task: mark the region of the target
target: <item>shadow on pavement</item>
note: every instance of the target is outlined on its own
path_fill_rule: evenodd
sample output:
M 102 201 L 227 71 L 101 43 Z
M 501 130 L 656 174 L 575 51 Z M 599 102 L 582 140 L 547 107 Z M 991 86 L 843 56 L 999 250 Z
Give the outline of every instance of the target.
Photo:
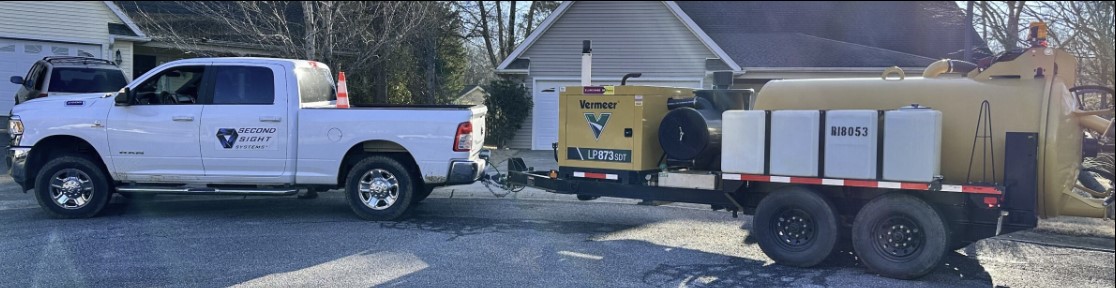
M 203 286 L 246 284 L 250 286 L 351 286 L 394 285 L 409 286 L 498 284 L 502 286 L 686 286 L 709 287 L 833 285 L 870 286 L 991 286 L 991 278 L 974 259 L 955 253 L 947 256 L 946 265 L 927 277 L 911 281 L 893 280 L 872 275 L 858 264 L 854 256 L 843 252 L 811 270 L 768 264 L 763 260 L 740 258 L 685 248 L 660 245 L 640 240 L 591 240 L 596 236 L 639 227 L 644 224 L 605 224 L 573 220 L 567 221 L 491 218 L 445 212 L 446 207 L 470 199 L 419 204 L 406 219 L 396 222 L 365 222 L 356 218 L 343 201 L 306 201 L 272 198 L 230 201 L 113 202 L 101 217 L 85 220 L 47 220 L 41 210 L 16 220 L 49 227 L 44 233 L 28 227 L 5 228 L 13 238 L 39 244 L 23 247 L 2 243 L 0 253 L 15 261 L 0 265 L 0 269 L 32 279 L 16 279 L 7 283 L 25 287 L 38 283 L 89 285 L 96 283 L 116 283 L 122 286 L 158 286 L 190 283 Z M 39 269 L 44 265 L 72 265 L 78 267 L 115 267 L 111 269 L 78 269 L 49 279 L 22 273 L 20 269 Z M 69 245 L 75 243 L 114 248 L 89 254 Z M 63 244 L 53 249 L 50 243 Z

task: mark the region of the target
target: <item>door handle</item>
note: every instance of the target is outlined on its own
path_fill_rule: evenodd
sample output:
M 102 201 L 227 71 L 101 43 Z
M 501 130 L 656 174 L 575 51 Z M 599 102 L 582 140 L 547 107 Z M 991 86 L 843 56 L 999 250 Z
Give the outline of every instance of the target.
M 189 115 L 180 115 L 178 116 L 172 116 L 172 120 L 174 121 L 178 121 L 189 122 L 194 120 L 194 117 Z
M 281 117 L 273 116 L 260 116 L 259 119 L 260 122 L 279 122 L 281 121 Z

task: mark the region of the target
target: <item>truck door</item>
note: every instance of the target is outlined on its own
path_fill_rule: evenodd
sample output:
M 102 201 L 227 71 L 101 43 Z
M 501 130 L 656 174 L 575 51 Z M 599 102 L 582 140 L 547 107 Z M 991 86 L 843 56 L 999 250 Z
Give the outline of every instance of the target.
M 211 80 L 213 91 L 203 108 L 201 120 L 201 151 L 206 176 L 226 176 L 251 181 L 245 177 L 279 177 L 287 171 L 288 156 L 290 131 L 292 119 L 288 119 L 287 86 L 284 68 L 277 65 L 226 65 L 214 64 Z
M 200 176 L 204 174 L 199 147 L 199 124 L 202 108 L 198 101 L 199 97 L 205 90 L 203 81 L 207 66 L 201 65 L 191 65 L 167 68 L 133 87 L 134 99 L 130 106 L 115 106 L 110 109 L 106 124 L 111 156 L 118 176 L 133 181 L 172 182 L 184 179 L 179 177 Z

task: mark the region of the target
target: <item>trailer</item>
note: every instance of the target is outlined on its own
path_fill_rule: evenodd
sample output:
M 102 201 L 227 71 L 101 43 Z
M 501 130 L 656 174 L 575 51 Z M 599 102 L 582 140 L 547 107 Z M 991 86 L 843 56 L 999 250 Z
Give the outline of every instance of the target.
M 1110 111 L 1084 111 L 1071 92 L 1076 61 L 1063 50 L 1037 46 L 1004 54 L 980 64 L 945 59 L 928 66 L 921 77 L 907 77 L 900 69 L 888 69 L 878 78 L 854 79 L 785 80 L 768 82 L 757 95 L 750 90 L 731 89 L 732 74 L 715 73 L 714 89 L 699 90 L 671 87 L 581 85 L 560 88 L 559 141 L 553 145 L 558 170 L 536 171 L 517 158 L 509 159 L 506 187 L 533 187 L 555 193 L 578 195 L 581 200 L 609 197 L 706 204 L 713 209 L 753 215 L 752 234 L 763 251 L 777 263 L 797 267 L 815 266 L 840 249 L 850 245 L 867 268 L 884 276 L 903 279 L 919 278 L 936 268 L 948 252 L 989 237 L 1035 228 L 1040 218 L 1063 215 L 1112 218 L 1112 189 L 1101 199 L 1074 192 L 1080 164 L 1096 145 L 1083 138 L 1082 129 L 1098 131 L 1111 139 L 1112 122 L 1096 116 Z

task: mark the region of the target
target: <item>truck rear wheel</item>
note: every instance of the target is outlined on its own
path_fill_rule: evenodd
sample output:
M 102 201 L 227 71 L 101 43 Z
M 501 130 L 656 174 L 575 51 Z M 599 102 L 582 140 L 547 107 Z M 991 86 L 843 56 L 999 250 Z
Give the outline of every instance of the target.
M 834 205 L 819 195 L 803 187 L 794 186 L 779 190 L 763 198 L 759 204 L 753 219 L 753 229 L 759 245 L 766 255 L 779 264 L 798 267 L 811 267 L 825 260 L 834 250 L 838 240 L 838 228 Z
M 34 192 L 39 205 L 52 216 L 58 218 L 86 218 L 93 217 L 105 207 L 112 193 L 109 181 L 103 170 L 88 156 L 75 154 L 65 154 L 48 161 L 37 174 Z
M 888 194 L 876 198 L 863 207 L 855 218 L 853 225 L 853 243 L 856 253 L 863 264 L 871 270 L 886 277 L 902 279 L 911 279 L 923 276 L 934 270 L 944 257 L 949 248 L 950 240 L 949 230 L 936 210 L 921 199 L 909 195 L 899 194 Z
M 397 161 L 389 157 L 381 156 L 370 156 L 358 162 L 349 172 L 346 182 L 346 197 L 351 208 L 358 216 L 366 220 L 380 221 L 396 219 L 403 214 L 410 205 L 416 190 L 422 187 L 417 187 L 407 169 Z

